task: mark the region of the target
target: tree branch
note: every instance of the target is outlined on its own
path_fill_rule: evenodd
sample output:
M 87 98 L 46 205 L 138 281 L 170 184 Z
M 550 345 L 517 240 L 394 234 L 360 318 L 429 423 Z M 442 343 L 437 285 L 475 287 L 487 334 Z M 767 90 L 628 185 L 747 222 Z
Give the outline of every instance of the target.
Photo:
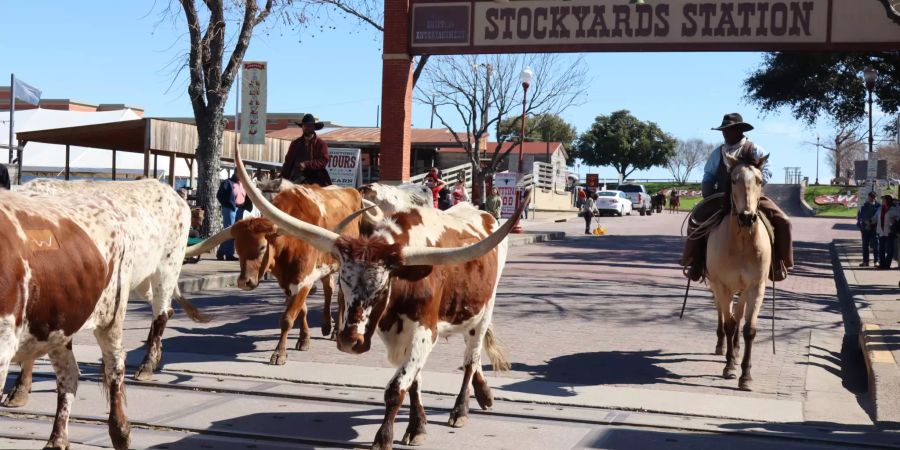
M 204 82 L 202 58 L 201 35 L 201 28 L 200 21 L 192 0 L 180 0 L 186 19 L 188 27 L 190 43 L 190 51 L 188 60 L 189 74 L 190 81 L 188 91 L 195 117 L 200 117 L 206 108 L 205 98 L 203 94 L 204 88 Z

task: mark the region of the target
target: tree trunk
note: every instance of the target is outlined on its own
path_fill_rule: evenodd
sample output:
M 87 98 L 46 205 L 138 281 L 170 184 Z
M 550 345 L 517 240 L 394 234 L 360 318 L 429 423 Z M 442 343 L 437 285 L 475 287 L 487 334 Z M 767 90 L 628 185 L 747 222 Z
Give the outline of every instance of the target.
M 473 169 L 472 184 L 473 182 L 472 191 L 472 204 L 479 208 L 485 203 L 485 196 L 483 190 L 485 177 L 481 169 L 480 164 L 471 163 Z
M 197 198 L 198 206 L 205 210 L 205 217 L 203 225 L 203 232 L 210 236 L 221 230 L 223 225 L 223 219 L 220 205 L 216 197 L 219 184 L 220 162 L 224 128 L 223 111 L 218 108 L 211 108 L 206 111 L 204 120 L 198 123 L 199 144 L 197 150 L 198 175 Z

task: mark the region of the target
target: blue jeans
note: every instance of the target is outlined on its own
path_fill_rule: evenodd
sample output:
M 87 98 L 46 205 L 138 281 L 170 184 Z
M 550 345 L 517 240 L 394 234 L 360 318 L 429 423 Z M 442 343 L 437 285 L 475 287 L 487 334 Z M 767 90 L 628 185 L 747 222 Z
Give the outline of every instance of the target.
M 877 238 L 875 230 L 867 230 L 869 231 L 861 230 L 863 250 L 863 263 L 868 265 L 870 260 L 870 250 L 877 263 L 881 261 L 878 260 Z
M 895 243 L 895 237 L 889 236 L 878 236 L 878 258 L 879 266 L 885 268 L 889 268 L 894 257 Z
M 243 215 L 243 209 L 239 208 L 236 211 L 228 208 L 222 208 L 223 220 L 223 229 L 232 226 L 237 220 L 241 220 Z M 217 258 L 223 257 L 234 256 L 234 239 L 223 242 L 219 247 L 216 254 Z

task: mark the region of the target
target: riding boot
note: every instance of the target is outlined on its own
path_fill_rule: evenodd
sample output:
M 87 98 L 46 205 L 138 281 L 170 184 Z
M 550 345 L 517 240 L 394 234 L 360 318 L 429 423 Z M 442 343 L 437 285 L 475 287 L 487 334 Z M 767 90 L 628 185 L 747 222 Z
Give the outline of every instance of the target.
M 772 257 L 773 270 L 769 277 L 772 281 L 782 281 L 788 276 L 788 269 L 792 268 L 794 264 L 792 242 L 792 229 L 790 220 L 784 212 L 772 201 L 765 197 L 761 197 L 759 205 L 760 211 L 764 213 L 772 225 L 774 233 L 774 253 Z

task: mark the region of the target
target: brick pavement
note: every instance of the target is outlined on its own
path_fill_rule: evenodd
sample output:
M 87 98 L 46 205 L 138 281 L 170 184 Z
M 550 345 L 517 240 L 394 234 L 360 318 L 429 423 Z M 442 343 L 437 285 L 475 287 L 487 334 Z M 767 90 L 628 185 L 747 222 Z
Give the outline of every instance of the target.
M 834 237 L 852 237 L 854 233 L 839 220 L 799 219 L 795 222 L 798 267 L 787 281 L 779 284 L 777 323 L 778 355 L 772 355 L 769 328 L 771 316 L 768 300 L 763 310 L 754 355 L 754 393 L 736 391 L 737 381 L 720 379 L 724 358 L 711 355 L 715 344 L 715 315 L 709 292 L 704 288 L 693 289 L 684 321 L 677 320 L 685 283 L 675 262 L 682 246 L 678 231 L 685 214 L 663 214 L 647 217 L 604 218 L 609 234 L 603 237 L 577 236 L 581 222 L 530 224 L 529 231 L 562 230 L 575 237 L 565 241 L 513 248 L 500 286 L 495 315 L 496 332 L 509 348 L 514 370 L 507 376 L 522 378 L 521 390 L 529 389 L 529 378 L 587 385 L 607 385 L 802 400 L 807 366 L 818 363 L 807 355 L 811 330 L 841 330 L 842 324 L 840 306 L 836 298 L 828 244 Z M 229 289 L 193 295 L 192 299 L 215 319 L 209 324 L 192 324 L 180 313 L 171 320 L 163 342 L 166 351 L 207 354 L 211 361 L 243 355 L 267 362 L 276 343 L 283 300 L 273 283 L 248 294 Z M 387 367 L 382 344 L 377 339 L 370 353 L 358 357 L 337 352 L 333 343 L 319 336 L 321 293 L 310 299 L 310 325 L 314 337 L 310 352 L 289 351 L 289 360 Z M 427 365 L 429 371 L 458 372 L 463 353 L 462 338 L 452 337 L 437 346 Z M 143 341 L 149 321 L 146 303 L 134 302 L 126 323 L 126 347 L 137 348 Z M 79 342 L 88 343 L 93 339 L 84 335 Z M 298 334 L 294 328 L 291 345 Z

